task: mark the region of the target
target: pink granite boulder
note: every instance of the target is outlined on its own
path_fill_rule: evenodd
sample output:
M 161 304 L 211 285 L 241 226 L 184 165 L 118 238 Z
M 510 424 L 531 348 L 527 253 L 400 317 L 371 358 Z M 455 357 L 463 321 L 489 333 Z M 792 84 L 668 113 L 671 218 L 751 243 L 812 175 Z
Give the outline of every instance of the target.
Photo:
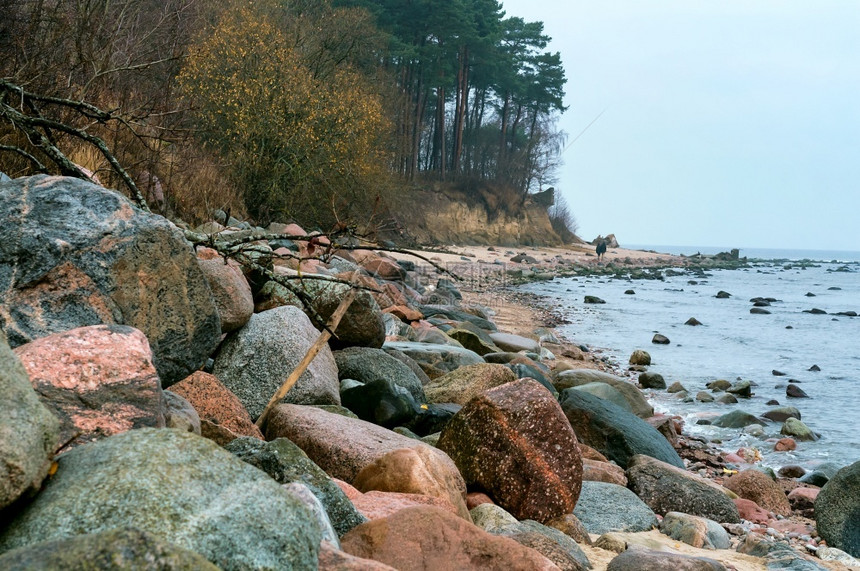
M 46 336 L 20 346 L 14 350 L 28 374 L 32 384 L 42 401 L 61 421 L 60 442 L 66 445 L 66 449 L 136 428 L 165 426 L 165 403 L 160 381 L 152 360 L 152 352 L 146 337 L 138 330 L 127 326 L 113 325 L 95 325 Z
M 786 516 L 790 514 L 791 510 L 787 497 L 781 486 L 765 473 L 751 468 L 729 477 L 722 485 L 742 498 L 753 501 L 763 508 L 776 514 Z
M 502 507 L 518 519 L 532 519 L 542 522 L 573 511 L 581 490 L 583 470 L 577 439 L 558 402 L 546 388 L 532 379 L 520 379 L 484 392 L 471 400 L 449 422 L 443 430 L 437 446 L 453 459 L 468 484 L 486 491 Z
M 209 284 L 221 322 L 222 334 L 238 329 L 248 322 L 254 310 L 254 302 L 251 290 L 239 264 L 235 260 L 222 258 L 215 250 L 208 248 L 201 248 L 197 250 L 197 262 Z

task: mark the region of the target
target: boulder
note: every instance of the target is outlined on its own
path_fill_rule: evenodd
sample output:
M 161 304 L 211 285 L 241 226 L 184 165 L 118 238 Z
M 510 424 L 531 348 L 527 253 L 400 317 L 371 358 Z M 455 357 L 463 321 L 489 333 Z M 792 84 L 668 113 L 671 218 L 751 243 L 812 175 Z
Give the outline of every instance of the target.
M 758 524 L 766 524 L 771 519 L 769 512 L 751 500 L 740 498 L 735 498 L 733 501 L 737 509 L 741 519 Z
M 265 305 L 257 308 L 268 310 L 275 307 L 287 305 L 294 306 L 308 313 L 314 312 L 323 320 L 327 322 L 349 290 L 351 286 L 344 283 L 329 281 L 306 276 L 304 280 L 291 280 L 293 286 L 302 292 L 302 298 L 311 303 L 311 309 L 305 308 L 303 301 L 292 291 L 281 285 L 270 281 L 266 286 L 265 296 L 268 301 Z M 342 348 L 352 346 L 371 347 L 380 348 L 385 340 L 385 328 L 382 311 L 370 292 L 365 290 L 358 290 L 357 295 L 346 311 L 329 343 L 334 348 Z M 320 330 L 321 325 L 314 325 Z
M 593 545 L 588 532 L 583 524 L 575 515 L 571 513 L 551 520 L 546 523 L 547 526 L 555 528 L 564 533 L 573 539 L 578 543 L 584 543 L 587 545 Z
M 139 210 L 119 193 L 76 178 L 39 175 L 19 178 L 0 186 L 0 306 L 15 309 L 4 313 L 0 325 L 6 332 L 13 348 L 38 338 L 83 326 L 123 324 L 143 331 L 152 349 L 154 363 L 163 386 L 168 387 L 202 366 L 217 344 L 221 333 L 218 313 L 208 285 L 192 251 L 179 229 L 162 217 Z
M 367 383 L 345 388 L 341 391 L 341 400 L 343 405 L 362 419 L 388 428 L 392 428 L 402 425 L 408 425 L 418 416 L 420 409 L 411 393 L 406 389 L 396 384 L 392 380 L 381 378 Z
M 488 332 L 493 332 L 497 331 L 496 325 L 491 321 L 483 317 L 478 316 L 468 312 L 459 307 L 448 305 L 424 305 L 419 307 L 426 317 L 438 316 L 452 321 L 461 322 L 469 322 L 481 329 Z
M 667 389 L 667 392 L 671 394 L 682 392 L 686 392 L 686 388 L 679 382 L 677 381 L 671 384 Z
M 521 545 L 533 549 L 544 556 L 558 566 L 562 571 L 584 571 L 591 568 L 591 564 L 587 557 L 574 540 L 558 530 L 531 520 L 525 520 L 505 527 L 495 534 L 511 538 Z
M 786 388 L 786 396 L 790 398 L 810 398 L 808 394 L 795 384 L 789 383 Z
M 241 460 L 263 471 L 280 484 L 297 482 L 306 486 L 321 502 L 338 536 L 367 521 L 355 508 L 338 485 L 297 446 L 285 438 L 278 438 L 267 443 L 252 437 L 242 437 L 234 440 L 225 446 L 225 449 Z
M 584 303 L 587 304 L 604 304 L 607 302 L 601 298 L 597 296 L 590 295 L 586 295 L 584 298 Z
M 633 414 L 633 410 L 631 405 L 622 393 L 612 385 L 602 382 L 593 382 L 571 387 L 572 390 L 582 391 L 610 402 L 630 413 Z
M 780 515 L 786 516 L 790 514 L 791 508 L 782 487 L 768 475 L 758 470 L 751 469 L 742 471 L 728 478 L 723 483 L 724 487 L 732 491 L 742 498 L 753 501 L 763 508 Z
M 489 534 L 478 527 L 444 510 L 433 507 L 411 507 L 399 511 L 389 517 L 375 520 L 357 527 L 341 538 L 343 550 L 353 555 L 382 562 L 402 571 L 437 569 L 463 570 L 504 569 L 514 571 L 558 570 L 557 566 L 535 551 L 519 544 L 511 539 Z
M 672 511 L 680 512 L 712 519 L 720 523 L 740 523 L 737 507 L 729 496 L 730 492 L 718 485 L 695 474 L 645 455 L 637 455 L 632 458 L 626 472 L 630 489 L 646 503 L 655 512 L 662 515 Z
M 339 543 L 338 534 L 335 530 L 325 508 L 320 500 L 305 484 L 298 482 L 290 482 L 282 485 L 282 489 L 304 504 L 313 514 L 313 523 L 317 528 L 322 537 L 322 541 L 331 543 L 339 548 Z M 355 516 L 362 517 L 357 512 Z M 366 521 L 363 517 L 361 521 Z
M 350 499 L 357 510 L 369 520 L 374 520 L 386 518 L 406 508 L 420 506 L 433 506 L 449 512 L 459 517 L 458 509 L 452 505 L 449 501 L 439 497 L 411 493 L 385 492 L 374 490 L 362 494 L 356 490 L 354 494 L 350 494 Z
M 84 530 L 94 533 L 128 527 L 143 529 L 175 545 L 196 552 L 223 569 L 315 568 L 321 536 L 308 509 L 263 472 L 237 459 L 210 441 L 190 433 L 167 429 L 137 429 L 74 449 L 60 456 L 57 471 L 34 501 L 26 506 L 0 536 L 0 552 L 43 541 L 69 538 Z M 259 533 L 263 522 L 266 526 L 266 534 Z
M 743 380 L 735 382 L 725 391 L 736 396 L 740 398 L 750 398 L 752 395 L 752 384 L 750 381 Z
M 653 336 L 652 341 L 653 344 L 659 344 L 666 345 L 670 344 L 670 342 L 669 338 L 662 334 L 657 333 Z
M 818 533 L 827 542 L 828 546 L 835 547 L 842 550 L 855 557 L 860 557 L 860 462 L 856 462 L 839 470 L 823 487 L 815 500 L 814 509 Z
M 202 371 L 198 371 L 171 387 L 170 391 L 187 400 L 198 413 L 201 426 L 201 435 L 223 445 L 240 436 L 248 436 L 263 440 L 263 436 L 260 430 L 254 423 L 239 399 L 214 376 Z
M 387 453 L 402 448 L 425 448 L 440 456 L 463 494 L 466 488 L 455 465 L 445 453 L 417 440 L 403 436 L 371 423 L 329 412 L 313 407 L 288 404 L 281 404 L 274 408 L 267 421 L 265 437 L 269 440 L 285 436 L 297 445 L 319 466 L 330 476 L 352 483 L 362 469 Z
M 664 571 L 668 569 L 675 571 L 726 571 L 726 567 L 718 561 L 709 558 L 689 556 L 662 551 L 657 551 L 637 546 L 633 546 L 611 560 L 606 571 Z
M 213 374 L 231 391 L 237 396 L 251 416 L 256 419 L 263 411 L 269 400 L 303 358 L 319 334 L 302 311 L 294 306 L 283 306 L 255 314 L 244 327 L 228 336 L 223 343 L 215 359 Z M 302 404 L 340 404 L 338 370 L 330 350 L 326 345 L 317 355 L 286 396 L 283 402 Z
M 571 389 L 567 389 L 561 392 L 560 405 L 579 440 L 602 453 L 609 459 L 626 468 L 631 457 L 638 454 L 645 454 L 682 468 L 683 462 L 664 436 L 646 422 L 612 403 L 583 392 Z
M 59 442 L 60 422 L 42 402 L 30 383 L 26 370 L 10 348 L 2 331 L 0 331 L 0 393 L 3 397 L 0 401 L 0 511 L 22 496 L 36 492 L 49 471 L 53 454 Z
M 620 377 L 607 373 L 590 369 L 569 369 L 558 374 L 556 379 L 555 386 L 559 391 L 593 382 L 600 382 L 610 385 L 621 393 L 628 402 L 634 414 L 641 418 L 648 418 L 654 415 L 653 407 L 638 388 L 632 383 Z
M 775 422 L 785 422 L 786 419 L 790 417 L 801 420 L 801 413 L 796 407 L 780 407 L 773 409 L 767 411 L 761 415 L 762 417 Z
M 208 248 L 198 248 L 197 253 L 197 261 L 210 287 L 220 319 L 222 332 L 227 333 L 240 328 L 249 320 L 254 310 L 254 302 L 251 289 L 239 263 L 232 259 L 226 259 L 220 256 L 215 250 Z
M 20 346 L 14 350 L 30 377 L 31 382 L 45 405 L 61 420 L 60 440 L 68 448 L 135 428 L 150 427 L 164 427 L 166 405 L 148 341 L 141 331 L 121 325 L 95 325 L 49 335 Z
M 95 569 L 132 569 L 142 571 L 180 571 L 184 570 L 219 571 L 219 568 L 197 553 L 170 543 L 148 532 L 133 528 L 121 528 L 83 535 L 74 535 L 68 538 L 45 541 L 12 550 L 0 555 L 0 569 L 84 571 Z
M 461 517 L 471 522 L 461 485 L 462 480 L 453 475 L 448 464 L 442 460 L 439 455 L 427 447 L 397 449 L 385 454 L 363 468 L 352 483 L 360 492 L 376 491 L 418 494 L 440 498 L 450 503 Z
M 639 374 L 638 381 L 640 386 L 645 389 L 665 389 L 667 385 L 662 375 L 655 373 L 646 373 L 648 372 Z
M 585 481 L 582 486 L 582 492 L 573 513 L 591 534 L 601 534 L 614 531 L 625 532 L 648 531 L 657 525 L 657 519 L 655 513 L 646 504 L 627 488 L 619 485 L 601 482 Z
M 508 527 L 519 523 L 516 518 L 499 506 L 489 503 L 484 503 L 470 510 L 470 516 L 473 523 L 482 529 L 490 533 L 497 533 Z
M 201 435 L 200 419 L 198 414 L 191 404 L 187 400 L 175 393 L 168 390 L 164 390 L 163 395 L 165 403 L 165 427 L 177 429 L 196 434 Z
M 447 335 L 460 343 L 465 348 L 473 351 L 479 355 L 483 356 L 502 351 L 499 347 L 495 345 L 489 334 L 465 321 L 461 326 L 447 331 Z
M 741 428 L 752 425 L 758 424 L 758 425 L 762 424 L 762 420 L 755 416 L 740 410 L 734 410 L 721 416 L 720 416 L 712 421 L 712 425 L 724 428 Z
M 463 366 L 484 362 L 483 358 L 476 353 L 465 348 L 442 344 L 414 342 L 386 342 L 383 348 L 387 351 L 391 349 L 401 352 L 417 362 L 424 372 L 432 378 L 437 377 Z
M 706 384 L 706 388 L 710 389 L 714 392 L 720 392 L 725 391 L 733 385 L 730 382 L 724 379 L 717 379 Z
M 833 462 L 824 462 L 802 476 L 800 481 L 804 483 L 820 487 L 823 487 L 829 480 L 833 478 L 838 471 L 843 467 Z
M 320 546 L 318 565 L 318 571 L 398 571 L 392 567 L 379 562 L 368 559 L 353 556 L 341 550 L 329 542 L 323 541 Z
M 677 512 L 668 512 L 660 524 L 660 531 L 669 537 L 697 548 L 712 549 L 729 549 L 731 545 L 729 536 L 725 529 L 718 523 L 710 519 Z
M 484 392 L 471 400 L 455 415 L 442 432 L 437 446 L 453 459 L 468 484 L 478 486 L 492 496 L 498 504 L 519 519 L 532 519 L 542 522 L 572 511 L 578 497 L 582 479 L 582 463 L 576 437 L 557 402 L 543 386 L 531 379 L 521 379 Z
M 615 464 L 583 458 L 583 480 L 603 482 L 610 483 L 622 486 L 627 486 L 627 479 L 624 470 Z
M 505 365 L 486 363 L 479 363 L 471 365 L 466 365 L 433 380 L 424 388 L 428 401 L 436 403 L 449 402 L 464 405 L 473 398 L 487 390 L 497 387 L 516 380 L 514 373 Z
M 337 366 L 339 379 L 353 379 L 363 383 L 368 383 L 381 379 L 387 379 L 408 390 L 419 404 L 427 401 L 421 380 L 409 366 L 379 348 L 361 347 L 350 347 L 345 349 L 334 351 L 333 355 Z
M 820 488 L 803 487 L 799 487 L 794 489 L 788 494 L 787 498 L 791 507 L 794 512 L 798 512 L 805 517 L 814 518 L 814 504 L 817 497 L 820 492 Z
M 774 451 L 782 452 L 785 451 L 791 451 L 796 449 L 797 445 L 794 439 L 786 437 L 778 440 L 774 445 Z
M 539 353 L 540 351 L 540 343 L 532 339 L 518 335 L 498 332 L 494 332 L 489 334 L 494 344 L 503 350 L 516 353 L 521 351 Z
M 804 423 L 802 421 L 792 417 L 788 417 L 785 421 L 780 431 L 780 434 L 791 437 L 798 441 L 813 441 L 818 440 L 819 437 Z
M 633 365 L 642 366 L 649 366 L 651 363 L 651 358 L 650 354 L 643 350 L 636 349 L 638 350 L 634 350 L 629 359 L 629 364 Z

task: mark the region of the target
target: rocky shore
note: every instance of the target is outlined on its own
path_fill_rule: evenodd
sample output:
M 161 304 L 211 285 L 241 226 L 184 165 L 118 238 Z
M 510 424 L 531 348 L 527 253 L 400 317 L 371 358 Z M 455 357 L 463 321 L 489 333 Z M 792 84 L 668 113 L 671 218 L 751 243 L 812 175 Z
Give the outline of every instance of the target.
M 113 191 L 74 179 L 39 176 L 0 182 L 0 383 L 6 396 L 0 405 L 0 569 L 638 569 L 847 569 L 860 555 L 860 463 L 802 482 L 791 474 L 770 474 L 755 467 L 754 458 L 728 457 L 708 443 L 686 434 L 678 418 L 656 415 L 640 387 L 660 385 L 643 352 L 630 356 L 635 374 L 622 374 L 588 348 L 565 342 L 552 330 L 554 315 L 506 288 L 521 279 L 545 279 L 569 271 L 641 270 L 688 261 L 650 253 L 607 252 L 608 263 L 598 265 L 589 247 L 521 252 L 491 248 L 422 253 L 425 259 L 311 235 L 294 225 L 274 224 L 262 230 L 224 216 L 198 229 L 182 228 L 137 208 Z M 300 372 L 295 383 L 273 407 L 267 406 L 284 382 Z

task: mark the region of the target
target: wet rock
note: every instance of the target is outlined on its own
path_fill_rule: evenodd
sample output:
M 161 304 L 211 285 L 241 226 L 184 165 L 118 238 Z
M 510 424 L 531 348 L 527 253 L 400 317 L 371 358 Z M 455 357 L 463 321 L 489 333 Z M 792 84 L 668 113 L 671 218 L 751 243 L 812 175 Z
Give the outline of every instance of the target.
M 208 285 L 192 251 L 179 229 L 162 217 L 143 212 L 119 193 L 76 178 L 39 175 L 17 179 L 0 185 L 0 293 L 0 306 L 14 308 L 3 320 L 12 348 L 48 335 L 84 326 L 122 324 L 141 330 L 149 341 L 158 375 L 166 388 L 202 366 L 218 342 L 221 333 L 218 313 Z
M 789 383 L 786 388 L 786 396 L 792 398 L 809 398 L 806 392 L 796 385 L 792 383 Z
M 821 490 L 815 501 L 814 508 L 818 533 L 827 542 L 828 546 L 835 547 L 842 550 L 855 557 L 860 557 L 860 462 L 856 462 L 841 469 L 833 476 Z
M 389 517 L 372 521 L 356 528 L 341 538 L 343 550 L 353 555 L 382 562 L 402 571 L 437 569 L 475 570 L 492 568 L 528 571 L 558 569 L 558 567 L 532 549 L 527 548 L 508 538 L 492 535 L 454 515 L 435 507 L 413 507 L 401 510 Z
M 634 385 L 626 380 L 611 374 L 590 369 L 570 369 L 558 374 L 555 386 L 559 391 L 569 388 L 580 386 L 590 383 L 597 382 L 609 384 L 623 395 L 635 415 L 641 418 L 648 418 L 654 415 L 654 410 L 641 391 Z
M 0 330 L 0 393 L 3 397 L 0 401 L 0 511 L 23 495 L 26 496 L 38 490 L 49 469 L 54 451 L 59 442 L 60 422 L 42 402 L 33 388 L 24 367 L 9 347 L 4 334 Z
M 727 299 L 731 297 L 731 294 L 727 292 L 720 290 L 715 296 L 716 298 L 721 299 Z
M 780 431 L 781 434 L 791 437 L 798 441 L 811 441 L 818 440 L 818 436 L 801 421 L 792 417 L 788 417 L 784 423 Z
M 781 438 L 776 442 L 774 446 L 774 450 L 778 452 L 791 451 L 796 449 L 797 445 L 795 441 L 791 438 Z
M 584 298 L 584 303 L 589 304 L 605 304 L 606 302 L 602 299 L 596 296 L 588 295 L 587 294 Z
M 679 382 L 676 381 L 671 385 L 667 388 L 667 392 L 671 394 L 682 392 L 686 392 L 686 388 Z
M 646 373 L 648 372 L 639 374 L 638 382 L 643 389 L 666 389 L 666 383 L 662 375 L 655 373 Z
M 256 419 L 262 412 L 271 397 L 302 359 L 319 334 L 302 311 L 294 306 L 283 306 L 255 314 L 243 328 L 229 335 L 222 345 L 215 359 L 213 374 L 238 397 L 251 416 Z M 300 404 L 340 404 L 340 396 L 337 366 L 330 350 L 327 346 L 321 350 L 285 397 L 284 402 Z
M 725 391 L 736 396 L 740 398 L 750 398 L 752 395 L 752 384 L 750 381 L 742 380 L 732 384 L 732 385 Z
M 333 355 L 337 366 L 339 379 L 353 379 L 363 383 L 368 383 L 381 379 L 387 379 L 408 390 L 418 403 L 426 402 L 422 381 L 410 367 L 381 349 L 366 347 L 350 347 L 345 349 L 334 351 Z
M 697 548 L 712 549 L 729 549 L 731 544 L 729 536 L 725 529 L 716 522 L 709 519 L 678 512 L 668 512 L 660 524 L 660 531 L 666 535 L 672 538 Z
M 700 321 L 695 318 L 692 317 L 686 321 L 684 325 L 695 326 L 701 326 L 702 324 Z
M 712 402 L 715 400 L 711 393 L 704 391 L 699 391 L 696 395 L 695 399 L 699 402 L 705 402 L 703 403 Z
M 708 518 L 721 523 L 740 523 L 738 511 L 725 489 L 710 481 L 677 467 L 644 455 L 638 455 L 633 457 L 627 471 L 629 486 L 652 510 L 659 514 L 665 514 L 671 511 L 675 511 Z M 668 495 L 665 490 L 673 490 Z
M 608 565 L 607 571 L 662 571 L 669 569 L 676 571 L 726 571 L 726 567 L 716 560 L 702 557 L 696 557 L 651 550 L 634 546 L 615 557 Z
M 647 366 L 651 364 L 651 356 L 646 351 L 636 349 L 631 355 L 628 362 L 632 365 L 642 365 Z
M 571 511 L 578 497 L 582 479 L 582 463 L 576 437 L 557 402 L 545 388 L 533 380 L 522 379 L 487 391 L 469 401 L 444 429 L 437 446 L 450 455 L 468 483 L 487 491 L 500 505 L 519 519 L 532 519 L 542 522 Z
M 783 422 L 789 418 L 801 419 L 801 413 L 796 407 L 781 407 L 780 408 L 772 409 L 762 414 L 762 417 L 775 422 Z
M 737 404 L 738 402 L 737 398 L 733 395 L 726 393 L 717 398 L 716 401 L 722 404 Z
M 787 516 L 792 511 L 782 487 L 766 474 L 757 470 L 745 470 L 726 479 L 722 485 L 742 498 L 753 501 L 763 508 L 779 515 Z
M 570 389 L 562 390 L 560 403 L 563 411 L 581 441 L 599 451 L 622 467 L 626 467 L 631 457 L 637 454 L 646 454 L 670 463 L 675 466 L 683 467 L 683 463 L 664 436 L 644 421 L 613 404 L 583 392 Z
M 815 372 L 820 372 L 821 370 L 819 366 L 814 364 L 808 370 L 808 371 Z
M 657 525 L 657 519 L 653 511 L 635 494 L 623 486 L 609 483 L 585 481 L 582 487 L 582 491 L 573 513 L 591 534 L 601 534 L 612 531 L 636 532 L 641 531 L 647 531 Z
M 254 302 L 251 289 L 239 263 L 232 259 L 226 259 L 220 256 L 215 250 L 208 248 L 199 248 L 196 253 L 198 264 L 210 287 L 220 320 L 222 333 L 226 333 L 238 329 L 247 323 L 254 311 Z
M 60 457 L 58 470 L 41 492 L 0 535 L 0 551 L 49 540 L 68 538 L 85 529 L 93 533 L 128 527 L 144 529 L 178 546 L 199 553 L 222 569 L 315 568 L 320 536 L 310 511 L 263 472 L 240 461 L 210 441 L 192 434 L 168 429 L 139 429 L 123 433 L 70 451 Z M 258 532 L 260 522 L 278 522 L 268 526 L 264 537 Z
M 729 381 L 722 379 L 717 379 L 719 380 L 712 381 L 706 384 L 706 388 L 707 388 L 715 392 L 725 391 L 733 385 Z
M 805 517 L 814 518 L 814 504 L 817 497 L 820 492 L 820 488 L 798 487 L 793 490 L 788 494 L 787 498 L 792 510 L 797 513 Z
M 362 492 L 376 491 L 418 494 L 440 498 L 450 503 L 461 517 L 471 521 L 465 501 L 465 495 L 461 488 L 462 480 L 453 476 L 448 464 L 443 462 L 439 455 L 426 448 L 404 448 L 387 453 L 363 468 L 354 481 L 354 486 Z
M 763 423 L 760 419 L 750 414 L 740 410 L 734 410 L 713 420 L 712 424 L 719 427 L 726 428 L 742 428 L 746 426 Z
M 95 325 L 49 335 L 16 348 L 14 352 L 21 361 L 42 401 L 61 422 L 60 441 L 72 447 L 136 428 L 149 427 L 164 427 L 166 405 L 148 341 L 142 332 L 127 326 L 115 325 Z
M 458 480 L 461 491 L 465 494 L 465 484 L 457 476 L 457 468 L 444 453 L 418 440 L 403 436 L 374 424 L 325 411 L 314 407 L 286 404 L 276 406 L 266 423 L 266 438 L 270 440 L 280 437 L 288 438 L 298 446 L 321 468 L 332 477 L 352 483 L 363 468 L 389 452 L 402 448 L 426 448 L 441 456 L 454 478 Z
M 396 384 L 390 379 L 381 378 L 364 384 L 359 384 L 341 391 L 341 400 L 343 405 L 355 413 L 359 418 L 388 428 L 392 428 L 402 425 L 408 425 L 419 415 L 419 408 L 418 404 L 408 390 Z
M 763 308 L 759 307 L 753 307 L 749 310 L 750 314 L 766 315 L 770 315 L 772 313 L 771 312 Z
M 249 436 L 262 440 L 263 436 L 259 428 L 255 425 L 239 399 L 214 376 L 205 372 L 199 371 L 172 386 L 170 390 L 188 401 L 197 411 L 201 426 L 201 435 L 223 445 L 240 436 Z
M 466 365 L 433 380 L 424 388 L 428 401 L 436 403 L 449 402 L 464 405 L 476 396 L 487 390 L 500 386 L 513 381 L 517 378 L 509 368 L 499 364 L 485 363 Z
M 132 569 L 142 571 L 177 571 L 191 569 L 203 571 L 219 571 L 217 567 L 200 554 L 170 543 L 148 532 L 133 528 L 123 528 L 82 535 L 74 535 L 68 538 L 46 541 L 19 548 L 0 555 L 0 569 L 15 569 L 81 571 L 88 569 Z
M 653 344 L 661 344 L 666 345 L 670 343 L 670 342 L 669 338 L 664 335 L 658 333 L 653 336 L 652 341 Z
M 799 478 L 806 474 L 806 470 L 802 467 L 797 465 L 787 465 L 780 468 L 777 472 L 777 476 L 784 478 Z
M 823 487 L 829 480 L 833 478 L 838 471 L 843 467 L 833 462 L 826 462 L 819 465 L 814 469 L 803 476 L 800 480 L 804 483 L 820 487 Z
M 299 448 L 286 438 L 279 438 L 267 443 L 252 437 L 242 437 L 234 440 L 224 448 L 241 460 L 267 473 L 272 479 L 281 484 L 297 482 L 306 486 L 322 503 L 337 534 L 342 535 L 357 525 L 363 523 L 367 520 L 357 512 L 338 485 Z

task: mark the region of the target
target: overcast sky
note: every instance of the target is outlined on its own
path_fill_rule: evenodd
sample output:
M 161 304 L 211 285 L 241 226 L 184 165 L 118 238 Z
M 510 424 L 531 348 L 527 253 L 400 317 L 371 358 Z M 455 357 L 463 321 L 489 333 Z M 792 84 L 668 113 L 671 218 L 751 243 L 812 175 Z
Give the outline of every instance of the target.
M 507 14 L 544 22 L 546 33 L 554 38 L 550 49 L 561 52 L 568 80 L 566 104 L 570 107 L 559 123 L 572 139 L 604 110 L 603 114 L 565 153 L 557 189 L 566 197 L 578 221 L 580 235 L 589 240 L 600 234 L 615 233 L 621 244 L 860 250 L 860 0 L 502 0 Z

